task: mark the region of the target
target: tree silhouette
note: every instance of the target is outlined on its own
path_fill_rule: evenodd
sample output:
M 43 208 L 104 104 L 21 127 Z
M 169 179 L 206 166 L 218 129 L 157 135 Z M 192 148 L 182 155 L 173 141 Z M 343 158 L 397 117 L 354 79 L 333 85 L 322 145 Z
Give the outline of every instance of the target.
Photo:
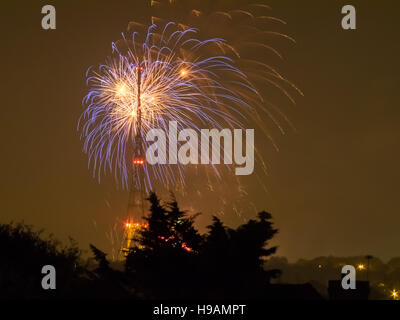
M 93 290 L 92 295 L 93 297 L 93 292 L 95 293 L 95 297 L 100 298 L 111 298 L 113 299 L 134 297 L 136 292 L 132 290 L 131 285 L 122 272 L 110 268 L 110 264 L 106 257 L 108 255 L 102 251 L 94 246 L 95 245 L 90 244 L 90 248 L 98 265 L 96 269 L 92 272 L 90 272 L 90 285 Z
M 108 255 L 106 254 L 94 246 L 95 245 L 89 244 L 90 248 L 94 256 L 94 259 L 97 261 L 98 265 L 96 272 L 101 273 L 106 273 L 110 271 L 109 262 L 106 257 Z
M 172 199 L 167 205 L 168 210 L 167 215 L 169 222 L 169 228 L 173 231 L 173 235 L 172 242 L 173 246 L 183 248 L 184 250 L 191 251 L 193 250 L 197 252 L 202 244 L 202 238 L 199 233 L 194 226 L 194 221 L 198 214 L 189 217 L 185 211 L 181 211 L 175 198 L 173 196 Z
M 270 279 L 278 274 L 276 270 L 267 272 L 263 268 L 264 259 L 276 251 L 276 247 L 265 249 L 266 243 L 278 232 L 273 227 L 270 214 L 266 212 L 259 213 L 257 220 L 251 220 L 235 229 L 225 227 L 217 217 L 213 217 L 213 222 L 208 228 L 209 232 L 201 236 L 194 225 L 195 216 L 188 216 L 186 212 L 182 211 L 174 198 L 163 207 L 156 195 L 152 193 L 148 199 L 151 205 L 149 215 L 145 217 L 149 227 L 142 231 L 138 240 L 141 245 L 132 249 L 126 260 L 126 270 L 136 287 L 146 296 L 158 298 L 186 298 L 261 297 L 269 283 Z
M 74 282 L 85 271 L 80 262 L 80 251 L 75 243 L 71 238 L 69 245 L 62 247 L 61 244 L 50 235 L 47 239 L 43 239 L 43 231 L 34 231 L 32 227 L 21 223 L 16 225 L 12 224 L 0 224 L 0 295 L 9 298 L 21 296 L 35 298 L 51 297 L 67 295 L 70 290 Z M 57 276 L 57 290 L 43 290 L 41 283 L 43 275 L 41 271 L 44 265 L 51 265 L 56 268 Z
M 212 225 L 208 226 L 209 232 L 206 238 L 202 255 L 203 268 L 207 271 L 210 284 L 213 288 L 212 292 L 220 297 L 225 291 L 231 298 L 246 297 L 259 297 L 263 295 L 265 287 L 269 284 L 271 278 L 275 277 L 279 274 L 277 270 L 265 271 L 263 267 L 264 259 L 276 251 L 276 247 L 265 249 L 267 242 L 276 234 L 277 230 L 272 228 L 271 215 L 265 211 L 258 214 L 258 220 L 251 220 L 235 229 L 235 230 L 224 226 L 220 220 L 214 216 Z M 203 291 L 207 292 L 206 287 Z
M 148 199 L 151 205 L 149 215 L 145 217 L 148 227 L 142 231 L 138 240 L 140 245 L 132 249 L 126 260 L 126 270 L 132 279 L 134 284 L 139 291 L 150 297 L 165 298 L 173 296 L 179 296 L 184 290 L 187 279 L 186 277 L 192 274 L 190 265 L 193 257 L 201 242 L 201 237 L 193 225 L 194 222 L 192 217 L 187 217 L 186 213 L 180 210 L 174 198 L 168 203 L 166 207 L 160 204 L 160 199 L 152 192 Z

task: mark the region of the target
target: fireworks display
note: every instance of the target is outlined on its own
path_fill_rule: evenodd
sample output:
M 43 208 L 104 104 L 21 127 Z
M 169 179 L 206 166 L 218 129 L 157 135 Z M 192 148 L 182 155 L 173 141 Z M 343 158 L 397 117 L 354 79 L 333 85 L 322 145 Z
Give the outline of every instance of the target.
M 146 141 L 146 134 L 152 129 L 161 129 L 168 135 L 169 121 L 176 121 L 180 130 L 189 128 L 198 132 L 202 129 L 245 128 L 255 129 L 257 139 L 264 146 L 266 141 L 277 150 L 278 146 L 274 138 L 277 132 L 284 133 L 287 127 L 293 127 L 284 110 L 274 102 L 272 96 L 277 94 L 294 103 L 291 92 L 302 93 L 271 65 L 277 60 L 282 61 L 283 55 L 271 45 L 276 39 L 293 42 L 292 38 L 280 32 L 269 30 L 285 24 L 283 20 L 269 16 L 270 7 L 263 5 L 248 5 L 241 7 L 238 1 L 231 10 L 222 11 L 217 2 L 213 8 L 202 8 L 200 3 L 160 1 L 152 1 L 148 20 L 130 22 L 127 30 L 118 41 L 112 43 L 112 54 L 99 66 L 89 68 L 87 75 L 88 93 L 84 99 L 85 110 L 80 119 L 79 128 L 94 176 L 100 180 L 103 175 L 110 173 L 115 176 L 117 183 L 127 189 L 131 183 L 146 191 L 154 190 L 163 198 L 168 198 L 170 191 L 180 197 L 182 206 L 190 212 L 209 212 L 209 203 L 214 203 L 212 213 L 218 215 L 233 215 L 243 220 L 247 214 L 255 213 L 258 209 L 256 204 L 246 198 L 248 193 L 247 186 L 242 179 L 234 174 L 234 166 L 228 164 L 214 165 L 183 165 L 179 163 L 170 165 L 149 165 L 141 158 L 135 160 L 135 153 L 139 149 L 145 152 L 151 143 Z M 266 189 L 267 159 L 264 148 L 259 149 L 255 144 L 255 172 L 249 180 L 265 193 Z M 119 225 L 123 224 L 125 218 L 117 218 L 118 223 L 106 234 L 111 243 L 119 243 Z M 142 178 L 131 181 L 133 167 L 139 163 L 143 170 Z M 185 197 L 190 200 L 186 205 Z
M 400 153 L 396 150 L 400 139 L 396 71 L 399 67 L 397 34 L 399 1 L 344 1 L 218 0 L 91 0 L 83 1 L 23 1 L 3 1 L 2 74 L 2 207 L 0 223 L 0 299 L 45 300 L 83 299 L 120 300 L 137 315 L 136 304 L 150 317 L 216 314 L 253 315 L 252 306 L 236 309 L 249 299 L 261 301 L 259 310 L 269 311 L 264 302 L 276 300 L 336 300 L 383 299 L 400 300 L 399 209 L 398 185 Z M 191 311 L 185 300 L 227 300 L 227 304 L 201 305 Z M 165 300 L 181 301 L 179 308 L 156 303 Z
M 132 157 L 129 151 L 140 141 L 143 143 L 142 150 L 147 150 L 148 144 L 144 138 L 149 130 L 155 128 L 164 129 L 167 133 L 169 121 L 176 121 L 179 127 L 200 130 L 203 126 L 216 128 L 241 127 L 243 118 L 252 109 L 248 98 L 254 95 L 257 99 L 257 93 L 245 75 L 234 64 L 234 60 L 224 53 L 235 54 L 223 39 L 198 40 L 194 29 L 178 30 L 174 23 L 170 22 L 163 27 L 152 25 L 147 29 L 143 42 L 137 42 L 141 35 L 134 32 L 132 38 L 113 44 L 115 56 L 110 58 L 107 63 L 102 65 L 95 71 L 89 70 L 88 83 L 91 89 L 85 99 L 88 106 L 83 116 L 83 126 L 82 133 L 85 139 L 84 148 L 99 177 L 102 169 L 114 170 L 117 177 L 121 178 L 123 185 L 127 184 L 128 172 Z M 152 179 L 156 179 L 165 184 L 184 182 L 184 170 L 178 165 L 177 171 L 165 166 L 157 166 L 145 166 L 146 170 L 145 188 L 150 191 Z M 138 67 L 141 71 L 141 131 L 137 133 L 138 119 Z M 139 140 L 137 134 L 142 135 Z

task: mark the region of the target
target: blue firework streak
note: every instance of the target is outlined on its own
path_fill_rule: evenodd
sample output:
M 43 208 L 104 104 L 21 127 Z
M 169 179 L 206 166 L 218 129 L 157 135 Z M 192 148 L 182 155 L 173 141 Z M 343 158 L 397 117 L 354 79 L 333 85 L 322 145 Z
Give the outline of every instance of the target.
M 241 128 L 246 115 L 253 110 L 248 101 L 261 100 L 257 92 L 248 80 L 245 74 L 235 66 L 235 50 L 221 38 L 199 40 L 195 29 L 181 29 L 172 21 L 160 27 L 153 24 L 142 33 L 136 32 L 112 45 L 113 53 L 106 62 L 95 68 L 89 68 L 87 75 L 88 93 L 84 99 L 86 108 L 79 121 L 79 127 L 84 144 L 84 150 L 88 155 L 89 163 L 99 180 L 104 172 L 112 172 L 124 188 L 128 186 L 128 179 L 134 153 L 139 142 L 141 150 L 147 150 L 149 144 L 144 138 L 149 130 L 155 128 L 164 130 L 168 138 L 168 128 L 170 121 L 177 121 L 178 129 L 189 128 L 199 131 L 203 128 Z M 145 165 L 145 189 L 150 190 L 155 179 L 165 185 L 185 184 L 185 171 L 182 165 Z M 138 120 L 138 67 L 141 71 L 140 96 L 141 124 Z M 214 166 L 212 170 L 219 176 L 218 168 Z

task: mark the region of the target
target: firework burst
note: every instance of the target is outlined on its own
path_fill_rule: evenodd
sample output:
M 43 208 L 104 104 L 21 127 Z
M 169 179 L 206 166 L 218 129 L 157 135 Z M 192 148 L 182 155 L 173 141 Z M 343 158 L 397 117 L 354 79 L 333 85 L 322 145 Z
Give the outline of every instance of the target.
M 194 28 L 182 29 L 170 22 L 161 27 L 152 25 L 142 33 L 135 31 L 129 38 L 124 36 L 122 40 L 112 45 L 114 55 L 96 69 L 90 68 L 87 73 L 90 90 L 83 102 L 87 107 L 80 120 L 80 126 L 84 143 L 84 150 L 88 155 L 95 174 L 99 179 L 104 171 L 112 171 L 125 188 L 128 183 L 129 170 L 132 164 L 134 151 L 138 149 L 147 150 L 148 142 L 144 138 L 150 129 L 158 128 L 168 132 L 169 121 L 176 121 L 179 128 L 190 128 L 198 131 L 202 128 L 241 128 L 246 117 L 253 112 L 252 102 L 259 104 L 262 100 L 244 73 L 235 66 L 236 53 L 223 39 L 217 38 L 201 40 L 196 37 L 197 32 Z M 179 164 L 174 167 L 162 165 L 144 166 L 145 171 L 144 188 L 150 190 L 154 179 L 166 185 L 184 184 L 185 178 L 184 168 Z M 214 165 L 213 170 L 215 174 L 219 175 L 218 169 Z M 138 77 L 140 69 L 140 83 Z

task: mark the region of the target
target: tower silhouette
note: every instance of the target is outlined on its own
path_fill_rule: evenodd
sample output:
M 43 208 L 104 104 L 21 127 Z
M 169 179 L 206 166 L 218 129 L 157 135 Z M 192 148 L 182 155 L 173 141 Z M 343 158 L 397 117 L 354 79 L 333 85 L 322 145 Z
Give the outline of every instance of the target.
M 120 252 L 120 257 L 126 256 L 132 248 L 139 246 L 138 239 L 140 235 L 140 231 L 146 226 L 143 221 L 145 203 L 144 186 L 144 175 L 143 168 L 145 164 L 144 153 L 142 149 L 142 142 L 141 119 L 142 115 L 141 104 L 141 83 L 142 69 L 141 65 L 136 67 L 137 75 L 137 125 L 133 133 L 134 137 L 134 145 L 133 158 L 128 168 L 129 172 L 129 194 L 126 218 Z

